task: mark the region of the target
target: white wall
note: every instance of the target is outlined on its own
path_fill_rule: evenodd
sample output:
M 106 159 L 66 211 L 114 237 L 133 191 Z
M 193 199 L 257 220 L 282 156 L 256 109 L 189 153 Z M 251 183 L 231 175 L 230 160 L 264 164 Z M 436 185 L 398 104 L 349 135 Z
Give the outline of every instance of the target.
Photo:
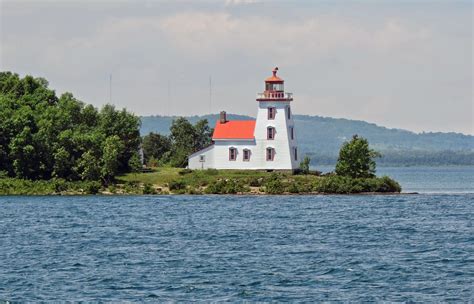
M 255 130 L 255 137 L 257 144 L 258 153 L 263 155 L 263 167 L 269 169 L 296 169 L 299 165 L 299 158 L 295 162 L 294 158 L 293 147 L 297 147 L 296 134 L 296 129 L 294 130 L 295 136 L 292 141 L 290 137 L 290 126 L 294 126 L 293 115 L 291 115 L 289 121 L 287 118 L 287 109 L 292 106 L 290 101 L 260 101 L 258 104 L 257 120 Z M 275 157 L 273 162 L 265 160 L 267 147 L 273 147 L 275 150 Z M 276 128 L 275 140 L 267 140 L 267 127 L 271 126 Z M 268 107 L 276 107 L 276 112 L 275 119 L 271 120 L 268 119 Z

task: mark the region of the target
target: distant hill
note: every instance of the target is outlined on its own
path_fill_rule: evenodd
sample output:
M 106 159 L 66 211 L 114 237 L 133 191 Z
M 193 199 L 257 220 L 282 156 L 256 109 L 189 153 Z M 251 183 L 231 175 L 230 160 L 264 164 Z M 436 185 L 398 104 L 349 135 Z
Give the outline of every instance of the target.
M 474 136 L 457 133 L 443 133 L 439 132 L 417 133 L 400 129 L 391 129 L 363 121 L 315 116 L 299 115 L 294 115 L 295 124 L 300 151 L 310 156 L 313 164 L 326 164 L 331 165 L 335 163 L 339 149 L 342 143 L 357 134 L 368 139 L 371 147 L 381 152 L 385 156 L 378 160 L 378 164 L 389 165 L 474 165 Z M 177 117 L 161 116 L 146 116 L 141 118 L 142 122 L 141 132 L 142 136 L 152 132 L 168 134 L 170 123 Z M 208 119 L 212 128 L 219 116 L 215 115 L 193 116 L 187 118 L 193 123 L 201 119 Z M 253 118 L 248 116 L 228 114 L 229 119 L 244 120 Z

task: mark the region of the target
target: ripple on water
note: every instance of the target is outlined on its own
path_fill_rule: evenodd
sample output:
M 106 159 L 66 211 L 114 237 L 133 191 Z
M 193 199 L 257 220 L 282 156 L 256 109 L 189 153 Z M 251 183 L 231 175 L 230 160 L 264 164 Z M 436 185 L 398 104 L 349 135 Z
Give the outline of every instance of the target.
M 474 301 L 472 289 L 474 269 L 472 255 L 474 244 L 472 219 L 474 214 L 474 195 L 457 195 L 383 196 L 283 196 L 262 197 L 236 196 L 124 197 L 2 197 L 0 219 L 0 300 L 37 301 L 69 300 L 88 301 L 187 301 L 191 300 L 214 301 L 420 301 Z

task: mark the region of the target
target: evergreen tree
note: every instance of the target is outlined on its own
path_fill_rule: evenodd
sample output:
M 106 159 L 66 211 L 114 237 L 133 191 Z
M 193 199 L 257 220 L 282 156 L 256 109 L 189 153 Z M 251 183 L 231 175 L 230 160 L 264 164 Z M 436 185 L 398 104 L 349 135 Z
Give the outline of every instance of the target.
M 340 150 L 338 159 L 335 170 L 337 175 L 353 177 L 354 178 L 367 178 L 375 176 L 376 164 L 373 158 L 380 157 L 379 153 L 369 148 L 369 144 L 367 139 L 354 135 L 351 141 L 344 143 Z

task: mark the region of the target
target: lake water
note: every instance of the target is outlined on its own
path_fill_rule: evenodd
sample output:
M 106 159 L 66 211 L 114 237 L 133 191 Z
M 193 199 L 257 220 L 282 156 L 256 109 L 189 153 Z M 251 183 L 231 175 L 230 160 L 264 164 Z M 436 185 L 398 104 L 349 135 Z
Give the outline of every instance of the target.
M 344 301 L 440 301 L 465 302 L 474 301 L 474 192 L 468 176 L 466 184 L 456 183 L 446 189 L 450 182 L 443 183 L 443 169 L 414 174 L 424 178 L 418 184 L 403 167 L 395 178 L 404 177 L 406 185 L 427 193 L 418 195 L 380 196 L 124 196 L 42 197 L 0 197 L 0 300 L 33 301 L 69 300 L 98 301 L 309 301 L 339 300 Z

